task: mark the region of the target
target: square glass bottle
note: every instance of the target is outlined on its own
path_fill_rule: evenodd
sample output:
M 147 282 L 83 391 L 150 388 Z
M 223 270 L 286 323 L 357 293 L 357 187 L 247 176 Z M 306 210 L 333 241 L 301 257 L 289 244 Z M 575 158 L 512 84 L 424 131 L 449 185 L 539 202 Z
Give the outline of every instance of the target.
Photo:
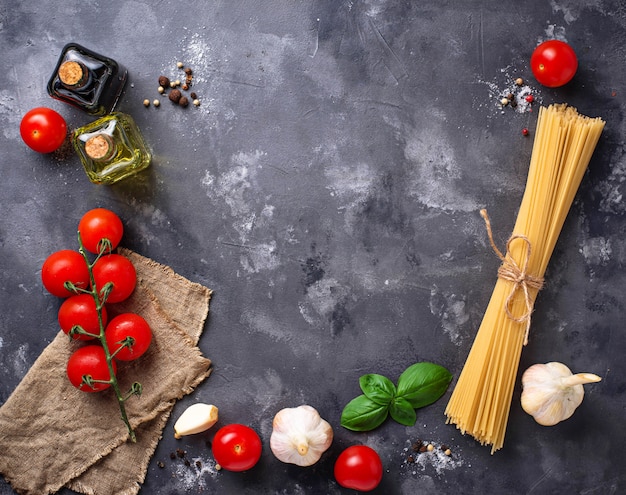
M 105 115 L 113 110 L 124 88 L 127 78 L 127 69 L 112 59 L 96 53 L 75 43 L 68 43 L 63 49 L 52 76 L 48 81 L 47 90 L 50 96 L 79 108 L 93 115 Z
M 112 184 L 147 168 L 151 160 L 151 154 L 135 122 L 129 115 L 118 112 L 114 112 L 74 131 L 72 138 L 72 143 L 91 182 L 98 184 Z

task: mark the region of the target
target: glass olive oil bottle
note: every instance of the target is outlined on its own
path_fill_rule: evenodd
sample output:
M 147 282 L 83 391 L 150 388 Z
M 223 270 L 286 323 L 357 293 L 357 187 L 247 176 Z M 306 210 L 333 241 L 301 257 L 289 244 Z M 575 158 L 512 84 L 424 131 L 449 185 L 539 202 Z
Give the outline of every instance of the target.
M 147 168 L 151 161 L 151 153 L 146 145 L 138 127 L 134 121 L 129 115 L 118 112 L 114 112 L 74 131 L 72 138 L 73 145 L 91 182 L 98 184 L 112 184 Z

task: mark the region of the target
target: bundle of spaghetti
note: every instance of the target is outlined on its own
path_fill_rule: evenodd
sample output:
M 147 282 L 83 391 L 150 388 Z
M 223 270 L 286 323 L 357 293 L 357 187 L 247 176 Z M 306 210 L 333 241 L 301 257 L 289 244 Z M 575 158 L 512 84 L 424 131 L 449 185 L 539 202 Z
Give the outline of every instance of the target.
M 523 346 L 527 344 L 531 315 L 536 298 L 543 285 L 543 278 L 558 237 L 605 124 L 600 118 L 590 118 L 578 113 L 576 109 L 565 104 L 557 104 L 540 108 L 525 191 L 512 234 L 506 245 L 506 251 L 502 253 L 495 244 L 486 210 L 482 211 L 492 248 L 502 261 L 493 292 L 471 349 L 445 411 L 448 423 L 454 423 L 463 434 L 469 433 L 483 445 L 492 445 L 492 454 L 503 446 L 517 372 Z

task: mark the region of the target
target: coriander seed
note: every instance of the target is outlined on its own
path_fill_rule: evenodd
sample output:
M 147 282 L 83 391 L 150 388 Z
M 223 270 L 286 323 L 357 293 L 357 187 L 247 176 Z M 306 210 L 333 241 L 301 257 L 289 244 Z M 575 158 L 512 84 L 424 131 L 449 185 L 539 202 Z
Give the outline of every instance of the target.
M 198 106 L 200 106 L 200 100 L 198 99 L 194 99 L 193 101 L 193 105 L 197 107 Z
M 524 80 L 520 77 L 519 77 L 515 80 L 515 84 L 519 86 L 522 86 L 524 82 Z
M 160 105 L 160 101 L 157 99 L 156 98 L 153 102 L 153 104 L 155 107 L 159 107 Z
M 159 86 L 157 90 L 160 94 L 163 94 L 165 92 L 165 88 L 163 86 Z
M 143 105 L 146 107 L 149 107 L 150 105 L 150 101 L 148 99 L 144 99 L 143 101 Z
M 176 64 L 178 68 L 183 68 L 184 66 L 184 64 L 183 63 L 179 61 L 180 62 L 176 62 L 178 63 Z

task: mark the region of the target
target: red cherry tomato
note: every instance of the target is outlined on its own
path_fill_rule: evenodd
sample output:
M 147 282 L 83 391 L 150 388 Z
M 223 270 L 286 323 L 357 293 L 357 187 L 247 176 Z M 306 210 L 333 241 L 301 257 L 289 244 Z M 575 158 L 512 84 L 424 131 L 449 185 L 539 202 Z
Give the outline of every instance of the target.
M 66 281 L 71 281 L 77 288 L 86 289 L 90 286 L 90 280 L 89 273 L 86 262 L 83 257 L 79 252 L 71 250 L 61 250 L 50 255 L 43 263 L 41 275 L 44 287 L 52 294 L 58 297 L 67 297 L 77 294 L 66 289 L 64 285 Z
M 110 386 L 110 383 L 102 383 L 99 381 L 110 381 L 110 376 L 109 371 L 104 350 L 100 345 L 87 345 L 76 350 L 70 357 L 67 364 L 67 375 L 71 383 L 80 390 L 86 392 L 96 392 L 104 390 Z M 115 374 L 117 370 L 114 360 L 112 364 Z
M 129 297 L 135 289 L 136 281 L 136 271 L 131 261 L 119 254 L 109 254 L 98 259 L 92 269 L 97 290 L 99 293 L 106 284 L 111 282 L 114 286 L 105 302 L 112 303 L 121 302 Z
M 79 326 L 86 332 L 95 336 L 99 335 L 100 331 L 100 325 L 95 301 L 92 295 L 88 294 L 79 294 L 70 297 L 63 302 L 59 309 L 58 316 L 59 326 L 68 335 L 74 326 Z M 96 337 L 74 332 L 71 337 L 78 340 L 90 340 Z M 102 306 L 102 322 L 106 327 L 107 321 L 107 315 L 106 308 Z
M 530 63 L 532 72 L 539 83 L 548 87 L 557 87 L 562 86 L 569 82 L 574 76 L 578 67 L 578 62 L 577 57 L 572 47 L 568 44 L 559 40 L 549 40 L 538 45 L 535 49 L 531 57 Z
M 138 358 L 145 353 L 151 343 L 152 333 L 149 325 L 144 318 L 137 314 L 131 313 L 123 313 L 112 319 L 105 330 L 105 337 L 110 353 L 115 354 L 115 358 L 122 361 L 130 361 Z M 131 343 L 130 347 L 122 345 L 128 338 Z
M 212 451 L 216 462 L 225 470 L 238 472 L 248 470 L 255 466 L 261 457 L 262 445 L 259 435 L 251 428 L 247 426 L 239 424 L 231 424 L 223 427 L 218 430 L 214 437 L 212 445 Z
M 340 485 L 345 488 L 361 491 L 371 491 L 379 485 L 382 479 L 383 473 L 383 468 L 381 460 L 377 452 L 373 449 L 364 445 L 355 445 L 347 448 L 340 454 L 335 463 L 334 470 L 334 474 L 335 478 Z
M 108 239 L 111 245 L 111 249 L 115 249 L 121 240 L 124 230 L 122 222 L 118 215 L 108 209 L 102 208 L 96 208 L 85 213 L 79 222 L 78 228 L 84 247 L 89 251 L 96 254 L 100 253 L 102 239 Z
M 26 113 L 22 119 L 20 126 L 20 133 L 23 140 L 30 148 L 37 152 L 44 153 L 49 153 L 55 151 L 62 145 L 66 138 L 67 134 L 67 127 L 66 122 L 60 114 L 50 108 L 42 107 L 37 107 Z

